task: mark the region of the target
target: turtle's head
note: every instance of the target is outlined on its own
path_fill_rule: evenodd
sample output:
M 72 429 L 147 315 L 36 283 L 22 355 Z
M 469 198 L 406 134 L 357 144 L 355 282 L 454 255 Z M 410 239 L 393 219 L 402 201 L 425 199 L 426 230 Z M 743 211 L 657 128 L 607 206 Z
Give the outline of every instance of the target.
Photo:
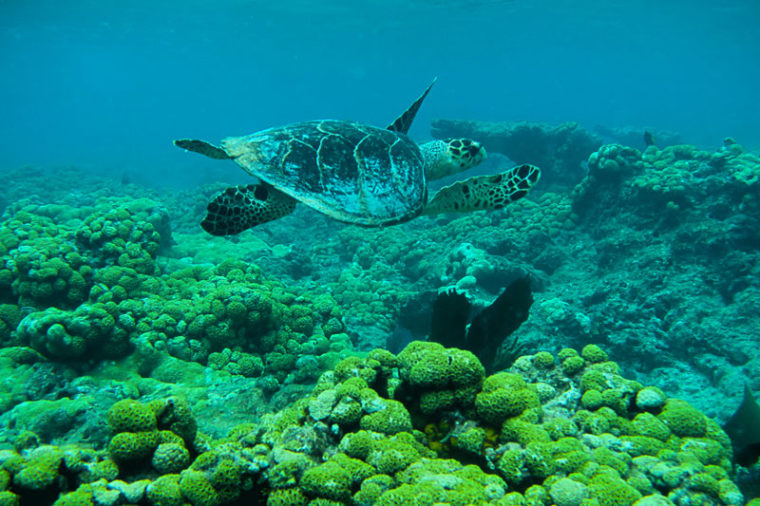
M 431 141 L 419 147 L 425 159 L 425 170 L 427 180 L 439 179 L 471 168 L 481 163 L 486 157 L 486 151 L 479 142 L 464 138 Z

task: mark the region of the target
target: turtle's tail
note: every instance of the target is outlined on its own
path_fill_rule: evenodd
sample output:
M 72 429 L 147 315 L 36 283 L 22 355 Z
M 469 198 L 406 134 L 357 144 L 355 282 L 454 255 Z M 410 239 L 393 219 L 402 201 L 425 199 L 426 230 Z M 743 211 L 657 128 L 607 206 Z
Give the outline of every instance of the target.
M 234 235 L 260 224 L 280 218 L 292 212 L 296 204 L 296 200 L 268 185 L 262 184 L 241 185 L 228 188 L 214 198 L 207 206 L 207 214 L 201 223 L 201 227 L 209 234 L 219 236 Z
M 202 154 L 208 157 L 216 159 L 230 159 L 231 157 L 221 148 L 205 141 L 192 139 L 180 139 L 173 141 L 175 145 L 180 148 Z

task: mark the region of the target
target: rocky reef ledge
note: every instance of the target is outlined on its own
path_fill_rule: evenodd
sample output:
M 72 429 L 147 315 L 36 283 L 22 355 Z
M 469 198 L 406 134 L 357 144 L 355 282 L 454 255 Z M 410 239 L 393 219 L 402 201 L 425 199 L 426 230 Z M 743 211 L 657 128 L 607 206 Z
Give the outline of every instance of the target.
M 735 483 L 730 441 L 718 424 L 684 401 L 668 397 L 663 391 L 621 377 L 618 365 L 597 345 L 561 350 L 556 356 L 544 351 L 518 358 L 510 369 L 486 377 L 482 364 L 470 352 L 415 340 L 397 355 L 378 348 L 363 357 L 349 356 L 321 375 L 311 394 L 276 413 L 233 428 L 225 437 L 215 439 L 199 431 L 191 405 L 179 396 L 145 402 L 127 397 L 113 404 L 105 416 L 111 435 L 105 447 L 40 444 L 33 433 L 21 432 L 14 441 L 15 449 L 0 450 L 0 504 L 111 505 L 129 504 L 214 506 L 225 504 L 307 505 L 397 505 L 470 504 L 586 506 L 686 504 L 742 505 L 746 500 Z

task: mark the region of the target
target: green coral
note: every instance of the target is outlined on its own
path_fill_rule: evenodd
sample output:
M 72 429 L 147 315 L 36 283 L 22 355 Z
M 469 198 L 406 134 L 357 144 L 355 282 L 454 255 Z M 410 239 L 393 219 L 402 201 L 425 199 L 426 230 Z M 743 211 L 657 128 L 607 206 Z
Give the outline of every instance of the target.
M 6 490 L 8 489 L 11 482 L 11 476 L 6 469 L 0 468 L 0 490 Z
M 541 369 L 549 369 L 553 368 L 555 364 L 555 360 L 554 356 L 550 353 L 546 351 L 542 351 L 533 355 L 532 359 L 534 367 Z
M 392 475 L 406 468 L 407 466 L 423 457 L 434 457 L 435 453 L 427 448 L 418 441 L 409 433 L 403 432 L 390 437 L 378 439 L 371 442 L 369 451 L 366 458 L 366 462 L 374 467 L 381 474 L 385 474 Z
M 190 456 L 189 452 L 183 445 L 176 443 L 160 443 L 154 451 L 152 458 L 152 465 L 155 470 L 162 474 L 176 473 L 187 467 L 190 463 Z
M 131 345 L 123 334 L 115 333 L 116 320 L 115 316 L 117 309 L 115 305 L 85 303 L 72 312 L 53 307 L 27 315 L 20 323 L 17 330 L 20 339 L 47 357 L 58 359 L 73 359 L 96 353 L 104 357 L 123 356 Z
M 82 483 L 89 483 L 104 479 L 109 481 L 115 479 L 119 472 L 118 467 L 112 459 L 106 457 L 100 452 L 90 449 L 77 449 L 64 452 L 64 460 L 65 466 L 70 474 L 75 474 L 78 480 Z
M 596 368 L 588 368 L 580 378 L 580 387 L 584 393 L 590 390 L 595 390 L 601 392 L 609 388 L 608 378 L 604 373 L 604 372 Z
M 479 417 L 489 424 L 500 425 L 508 418 L 518 416 L 528 409 L 539 407 L 540 403 L 537 394 L 532 390 L 528 388 L 524 380 L 518 375 L 502 372 L 488 377 L 484 382 L 482 390 L 476 397 L 475 406 Z
M 464 466 L 455 460 L 433 460 L 423 459 L 408 467 L 404 472 L 399 474 L 400 486 L 386 491 L 376 500 L 375 504 L 395 505 L 400 504 L 447 504 L 458 505 L 495 503 L 504 496 L 506 487 L 503 481 L 494 476 L 489 476 L 475 466 Z
M 581 399 L 581 403 L 584 408 L 588 410 L 595 410 L 605 405 L 604 399 L 601 392 L 598 390 L 586 390 Z
M 585 365 L 585 360 L 581 357 L 576 355 L 574 356 L 570 356 L 564 359 L 561 363 L 563 371 L 569 376 L 574 375 L 579 372 L 583 369 Z
M 458 407 L 466 409 L 472 406 L 473 398 L 480 388 L 485 374 L 485 369 L 478 359 L 471 352 L 457 349 L 448 349 L 435 342 L 413 341 L 398 356 L 398 364 L 399 376 L 410 389 L 419 394 L 417 406 L 424 415 L 432 415 L 437 412 Z
M 373 506 L 385 492 L 393 487 L 395 481 L 390 476 L 382 474 L 376 474 L 362 481 L 360 490 L 353 495 L 353 502 L 358 506 Z
M 180 474 L 179 488 L 184 498 L 193 504 L 193 506 L 219 506 L 222 502 L 218 493 L 204 473 L 192 470 L 185 470 Z
M 51 447 L 42 447 L 33 451 L 27 460 L 23 463 L 23 467 L 13 476 L 13 483 L 22 489 L 27 490 L 44 490 L 53 486 L 57 480 L 62 479 L 59 473 L 59 467 L 64 457 L 58 449 Z
M 371 451 L 373 450 L 375 442 L 380 439 L 379 435 L 367 431 L 362 430 L 355 432 L 346 434 L 342 439 L 340 443 L 339 448 L 349 456 L 360 459 L 366 460 Z
M 502 454 L 497 463 L 496 468 L 500 476 L 511 486 L 518 486 L 527 476 L 527 469 L 524 470 L 525 463 L 525 457 L 523 451 L 518 449 L 509 449 Z
M 648 455 L 656 455 L 665 448 L 665 444 L 659 439 L 646 436 L 637 436 L 622 436 L 621 440 L 626 446 L 626 450 L 628 454 L 633 456 Z
M 452 445 L 462 450 L 471 454 L 478 455 L 482 452 L 484 443 L 486 442 L 487 435 L 487 431 L 481 427 L 471 427 L 458 435 L 452 438 Z
M 554 449 L 550 443 L 538 442 L 531 442 L 527 444 L 523 453 L 525 461 L 525 467 L 531 477 L 543 479 L 547 478 L 556 472 L 557 466 L 553 455 Z
M 92 492 L 86 489 L 85 489 L 63 494 L 53 503 L 53 506 L 94 506 L 95 504 L 93 498 Z
M 719 480 L 706 473 L 697 473 L 689 478 L 687 487 L 692 490 L 703 492 L 715 498 L 718 498 L 720 490 Z
M 543 427 L 554 441 L 566 436 L 576 436 L 579 431 L 578 427 L 571 419 L 558 417 L 545 421 Z
M 393 400 L 383 400 L 376 403 L 373 409 L 377 410 L 363 416 L 360 421 L 360 429 L 377 432 L 390 435 L 398 433 L 412 430 L 412 424 L 411 417 L 408 411 L 401 402 Z
M 644 163 L 641 159 L 641 153 L 636 149 L 616 144 L 609 144 L 600 147 L 597 151 L 588 156 L 588 171 L 586 177 L 573 190 L 573 210 L 581 215 L 593 209 L 593 199 L 590 195 L 605 192 L 605 188 L 619 186 L 620 182 L 643 167 Z
M 21 320 L 22 316 L 21 308 L 15 304 L 0 304 L 0 343 L 8 343 L 11 337 L 11 335 L 15 330 Z
M 342 427 L 348 427 L 355 426 L 362 419 L 363 411 L 360 403 L 356 400 L 344 395 L 332 409 L 328 418 L 329 422 L 336 423 Z M 382 422 L 378 419 L 366 422 L 370 424 Z
M 146 498 L 155 506 L 183 506 L 185 503 L 185 499 L 182 494 L 179 483 L 180 481 L 180 475 L 176 474 L 164 474 L 149 484 L 146 489 Z
M 158 443 L 158 435 L 156 431 L 148 432 L 122 432 L 115 435 L 110 441 L 108 445 L 108 450 L 111 457 L 116 463 L 126 463 L 141 460 L 151 456 Z
M 579 482 L 568 478 L 562 478 L 552 483 L 549 489 L 549 494 L 553 502 L 557 506 L 580 506 L 584 500 L 588 495 L 588 489 L 585 484 Z
M 633 418 L 632 424 L 638 435 L 644 436 L 657 439 L 661 441 L 667 441 L 667 440 L 671 434 L 671 431 L 666 423 L 650 413 L 639 413 Z
M 627 475 L 629 468 L 630 457 L 628 454 L 620 452 L 616 452 L 605 447 L 600 447 L 592 450 L 591 453 L 595 462 L 601 465 L 613 469 L 622 476 Z
M 157 425 L 155 413 L 149 406 L 132 399 L 125 399 L 115 403 L 107 412 L 106 418 L 110 428 L 114 432 L 138 432 L 155 430 Z
M 503 423 L 501 431 L 501 440 L 507 442 L 516 442 L 524 446 L 536 442 L 547 442 L 551 441 L 551 437 L 542 425 L 533 423 L 517 418 L 510 418 Z
M 682 452 L 692 455 L 704 465 L 728 465 L 727 463 L 731 458 L 731 454 L 730 445 L 721 444 L 720 442 L 713 439 L 705 438 L 690 438 L 686 437 L 681 439 L 679 447 Z
M 99 494 L 140 494 L 120 501 L 147 501 L 160 506 L 215 505 L 258 500 L 260 491 L 267 491 L 267 504 L 397 504 L 399 500 L 411 504 L 552 504 L 572 506 L 631 504 L 640 498 L 686 497 L 690 502 L 739 504 L 741 495 L 734 485 L 730 441 L 715 422 L 704 417 L 702 430 L 693 431 L 695 409 L 670 399 L 662 409 L 640 407 L 637 402 L 645 388 L 620 376 L 617 365 L 606 360 L 584 365 L 584 374 L 569 375 L 563 368 L 541 365 L 534 355 L 520 358 L 510 370 L 483 379 L 479 367 L 470 368 L 465 356 L 436 346 L 413 344 L 417 361 L 431 360 L 435 367 L 418 369 L 416 374 L 442 367 L 448 379 L 438 386 L 411 379 L 411 351 L 403 361 L 383 350 L 341 362 L 338 371 L 324 372 L 311 396 L 257 422 L 235 426 L 225 438 L 214 440 L 199 433 L 188 401 L 178 396 L 142 403 L 127 398 L 112 405 L 105 418 L 114 434 L 108 446 L 110 458 L 101 450 L 73 450 L 19 443 L 17 451 L 0 449 L 0 488 L 26 494 L 31 482 L 51 493 L 61 493 L 60 501 L 95 501 Z M 296 355 L 300 345 L 289 339 L 275 348 Z M 219 316 L 227 314 L 227 306 L 215 304 L 208 310 Z M 581 355 L 565 349 L 559 354 L 565 362 Z M 455 385 L 452 378 L 467 378 L 474 383 Z M 471 394 L 469 404 L 458 396 L 468 389 Z M 239 350 L 218 353 L 227 361 Z M 127 483 L 117 480 L 118 464 Z M 457 370 L 457 355 L 461 365 L 471 373 Z M 46 468 L 44 454 L 53 455 Z M 233 268 L 229 275 L 245 275 Z M 448 357 L 444 366 L 438 357 Z
M 546 488 L 541 485 L 532 485 L 525 490 L 524 496 L 525 500 L 525 504 L 530 505 L 547 505 L 551 503 L 550 499 L 549 494 Z
M 236 496 L 240 487 L 243 470 L 242 465 L 232 458 L 221 458 L 216 464 L 211 472 L 210 481 L 216 490 L 225 492 Z
M 613 472 L 603 472 L 593 476 L 588 486 L 590 496 L 596 500 L 600 506 L 626 506 L 632 504 L 642 497 L 641 493 L 637 490 L 629 485 Z
M 304 494 L 300 488 L 289 488 L 285 489 L 278 489 L 271 492 L 267 498 L 267 506 L 306 506 L 309 502 L 309 498 Z
M 153 274 L 156 268 L 155 261 L 161 242 L 171 241 L 168 212 L 157 203 L 148 199 L 139 199 L 120 202 L 113 198 L 101 202 L 102 209 L 86 217 L 75 233 L 77 243 L 82 249 L 89 250 L 100 266 L 115 265 L 131 268 L 142 273 Z
M 301 479 L 299 484 L 302 489 L 308 496 L 317 497 L 339 501 L 346 501 L 351 495 L 352 477 L 350 473 L 340 465 L 334 462 L 326 462 L 305 471 Z
M 20 497 L 16 494 L 6 490 L 2 490 L 4 491 L 0 491 L 0 506 L 18 506 L 20 503 Z
M 73 246 L 64 240 L 62 233 L 55 237 L 25 241 L 24 245 L 10 252 L 8 266 L 8 274 L 11 287 L 20 305 L 37 307 L 54 306 L 66 308 L 72 308 L 85 301 L 92 282 L 92 270 L 85 264 L 85 260 Z
M 689 404 L 688 402 L 676 399 L 669 399 L 665 405 L 662 412 L 657 416 L 674 434 L 678 436 L 701 437 L 705 436 L 707 429 L 707 419 L 704 415 Z
M 155 412 L 158 428 L 170 431 L 182 438 L 187 447 L 192 444 L 197 434 L 197 423 L 193 415 L 188 402 L 184 397 L 171 397 L 154 401 L 149 404 L 151 409 Z

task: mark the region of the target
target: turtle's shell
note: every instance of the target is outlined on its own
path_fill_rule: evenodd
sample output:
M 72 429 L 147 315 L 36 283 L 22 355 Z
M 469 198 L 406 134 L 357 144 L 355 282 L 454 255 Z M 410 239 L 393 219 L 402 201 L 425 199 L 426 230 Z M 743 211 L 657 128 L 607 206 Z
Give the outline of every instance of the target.
M 222 143 L 223 149 L 250 174 L 257 177 L 301 202 L 337 220 L 367 226 L 381 226 L 406 221 L 420 214 L 427 198 L 423 155 L 418 146 L 404 134 L 354 122 L 325 120 L 298 123 L 265 130 L 247 136 L 226 138 Z

